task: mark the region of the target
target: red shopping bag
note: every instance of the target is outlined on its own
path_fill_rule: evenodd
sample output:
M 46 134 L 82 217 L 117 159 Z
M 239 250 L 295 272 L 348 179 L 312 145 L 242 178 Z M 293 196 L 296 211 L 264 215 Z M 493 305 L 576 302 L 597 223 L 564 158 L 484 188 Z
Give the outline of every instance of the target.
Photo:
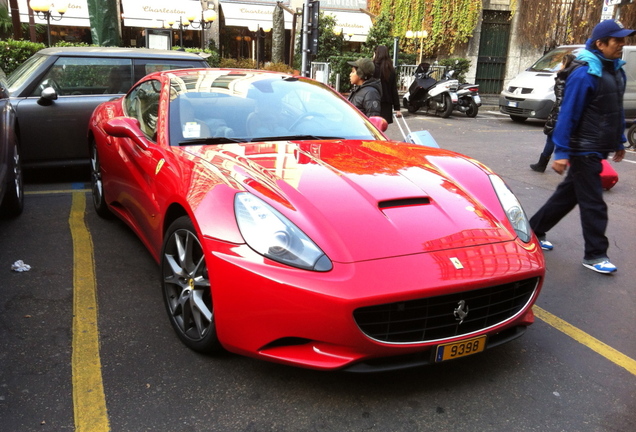
M 611 165 L 608 160 L 604 159 L 602 161 L 602 166 L 603 166 L 601 174 L 602 187 L 606 190 L 610 190 L 618 181 L 618 175 L 615 169 Z

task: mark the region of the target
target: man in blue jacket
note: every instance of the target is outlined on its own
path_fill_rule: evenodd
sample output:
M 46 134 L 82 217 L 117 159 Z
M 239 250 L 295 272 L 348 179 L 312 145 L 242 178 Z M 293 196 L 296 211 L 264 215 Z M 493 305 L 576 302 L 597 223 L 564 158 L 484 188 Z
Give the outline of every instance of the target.
M 599 273 L 613 273 L 618 269 L 610 261 L 607 255 L 609 243 L 605 233 L 608 221 L 607 205 L 604 201 L 601 181 L 602 161 L 613 151 L 613 161 L 619 162 L 623 159 L 625 152 L 623 144 L 626 140 L 624 135 L 625 123 L 623 104 L 626 77 L 622 67 L 622 49 L 625 44 L 625 37 L 635 35 L 636 31 L 625 28 L 616 20 L 604 20 L 596 26 L 586 44 L 586 49 L 579 54 L 566 81 L 564 95 L 558 119 L 553 134 L 555 146 L 555 159 L 551 167 L 561 175 L 568 169 L 567 175 L 544 205 L 530 220 L 531 227 L 539 238 L 543 250 L 552 250 L 553 246 L 546 238 L 546 232 L 552 228 L 578 204 L 579 208 L 585 247 L 583 266 Z

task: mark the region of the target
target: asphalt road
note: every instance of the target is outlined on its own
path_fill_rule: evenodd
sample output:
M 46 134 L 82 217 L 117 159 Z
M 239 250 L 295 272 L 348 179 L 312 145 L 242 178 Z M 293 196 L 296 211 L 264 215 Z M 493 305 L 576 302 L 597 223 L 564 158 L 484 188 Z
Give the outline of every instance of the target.
M 84 174 L 50 172 L 28 178 L 25 214 L 15 220 L 0 220 L 0 428 L 3 432 L 75 430 L 84 418 L 84 430 L 105 430 L 97 419 L 105 417 L 112 431 L 582 431 L 636 431 L 636 338 L 632 329 L 636 323 L 636 241 L 636 153 L 629 151 L 625 161 L 614 165 L 620 175 L 619 183 L 605 195 L 610 211 L 610 257 L 620 270 L 611 276 L 597 274 L 580 266 L 583 247 L 578 211 L 574 211 L 549 234 L 556 248 L 546 254 L 547 278 L 537 305 L 540 316 L 521 339 L 478 355 L 430 367 L 390 373 L 366 375 L 314 372 L 231 355 L 208 357 L 191 352 L 178 341 L 169 324 L 161 299 L 158 267 L 131 231 L 122 222 L 101 220 L 93 210 Z M 538 175 L 527 167 L 536 160 L 545 140 L 541 122 L 516 123 L 484 108 L 474 120 L 458 114 L 446 119 L 418 114 L 406 117 L 412 130 L 428 129 L 442 147 L 474 157 L 504 177 L 531 216 L 551 194 L 561 178 L 553 172 Z M 79 405 L 85 395 L 72 392 L 80 374 L 72 354 L 76 346 L 72 327 L 80 312 L 74 306 L 73 287 L 85 282 L 74 280 L 75 263 L 86 254 L 74 255 L 75 218 L 79 215 L 85 224 L 93 254 L 99 337 L 99 362 L 106 412 Z M 11 264 L 22 259 L 32 270 L 21 273 L 11 271 Z M 391 124 L 388 135 L 399 139 L 399 129 Z

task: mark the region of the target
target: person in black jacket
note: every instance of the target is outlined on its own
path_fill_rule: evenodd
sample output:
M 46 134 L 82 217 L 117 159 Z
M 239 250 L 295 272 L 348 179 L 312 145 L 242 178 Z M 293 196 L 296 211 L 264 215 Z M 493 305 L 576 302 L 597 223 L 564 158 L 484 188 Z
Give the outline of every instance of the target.
M 555 77 L 555 82 L 554 91 L 556 100 L 548 117 L 544 126 L 544 132 L 547 136 L 545 145 L 538 162 L 530 165 L 531 169 L 537 172 L 544 172 L 554 150 L 554 143 L 552 139 L 552 135 L 557 119 L 565 88 L 565 82 L 570 71 L 568 68 L 575 58 L 574 54 L 565 54 L 561 63 L 561 68 L 557 73 Z
M 348 99 L 356 107 L 364 114 L 368 117 L 375 116 L 381 116 L 381 95 L 382 89 L 380 81 L 373 77 L 375 71 L 375 67 L 373 61 L 367 58 L 361 58 L 353 62 L 351 61 L 347 63 L 353 68 L 350 74 L 350 81 L 353 86 L 353 89 Z
M 389 54 L 388 48 L 383 45 L 378 45 L 375 50 L 373 61 L 375 66 L 374 77 L 380 80 L 382 88 L 381 107 L 381 115 L 389 123 L 393 123 L 393 111 L 397 117 L 401 117 L 400 108 L 400 103 L 396 80 L 396 72 Z

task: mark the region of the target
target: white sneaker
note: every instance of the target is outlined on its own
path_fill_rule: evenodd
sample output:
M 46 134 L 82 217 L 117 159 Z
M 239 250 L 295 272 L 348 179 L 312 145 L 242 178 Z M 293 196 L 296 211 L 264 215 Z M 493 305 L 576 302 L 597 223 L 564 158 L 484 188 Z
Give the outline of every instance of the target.
M 617 271 L 617 267 L 608 260 L 604 260 L 604 261 L 592 264 L 590 263 L 582 262 L 583 266 L 599 273 L 606 274 L 612 273 Z

